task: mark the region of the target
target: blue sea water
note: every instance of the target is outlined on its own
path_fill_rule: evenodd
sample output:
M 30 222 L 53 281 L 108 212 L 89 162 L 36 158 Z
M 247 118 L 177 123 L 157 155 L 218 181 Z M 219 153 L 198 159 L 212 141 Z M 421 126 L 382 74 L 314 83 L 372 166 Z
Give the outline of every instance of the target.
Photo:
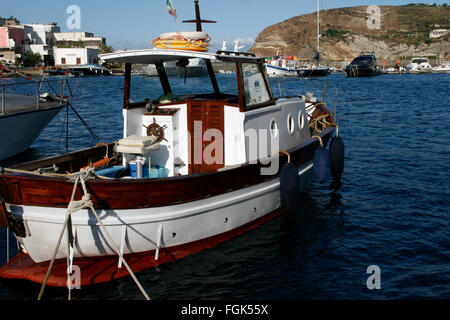
M 344 75 L 335 74 L 321 79 L 270 80 L 275 96 L 296 94 L 312 92 L 321 98 L 326 80 L 326 102 L 332 110 L 336 94 L 339 133 L 345 143 L 345 166 L 341 187 L 337 190 L 330 188 L 331 181 L 324 184 L 313 182 L 307 193 L 300 195 L 302 201 L 296 213 L 280 215 L 253 230 L 215 247 L 172 263 L 138 273 L 137 277 L 153 300 L 242 300 L 343 299 L 347 300 L 412 299 L 450 299 L 450 147 L 450 74 L 408 75 L 386 75 L 370 78 L 348 78 Z M 122 99 L 123 85 L 121 77 L 87 78 L 71 79 L 77 97 L 72 104 L 104 143 L 122 137 Z M 26 153 L 0 165 L 57 154 L 65 151 L 66 136 L 65 129 L 66 110 L 62 110 Z M 72 299 L 84 300 L 101 299 L 142 299 L 142 295 L 130 277 L 108 283 L 72 291 Z M 16 300 L 36 299 L 40 286 L 24 281 L 2 281 L 0 285 L 0 299 Z M 74 114 L 69 112 L 69 150 L 87 147 L 96 143 Z M 136 100 L 161 95 L 160 90 L 152 91 L 155 79 L 137 76 L 131 79 L 136 88 L 131 97 Z M 367 268 L 373 265 L 380 267 L 380 289 L 369 289 Z M 67 289 L 47 288 L 44 299 L 67 299 Z M 186 92 L 199 88 L 208 92 L 210 87 L 201 87 L 201 79 L 186 79 Z M 5 231 L 0 232 L 0 265 L 6 261 Z M 231 84 L 231 75 L 218 75 L 220 83 Z M 183 87 L 183 79 L 177 79 L 176 87 Z M 16 243 L 11 239 L 11 251 Z

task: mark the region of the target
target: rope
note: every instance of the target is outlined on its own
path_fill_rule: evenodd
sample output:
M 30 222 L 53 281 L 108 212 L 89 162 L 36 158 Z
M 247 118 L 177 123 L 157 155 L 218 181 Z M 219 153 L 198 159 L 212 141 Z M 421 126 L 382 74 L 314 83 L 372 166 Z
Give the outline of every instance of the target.
M 85 174 L 87 178 L 91 175 L 91 171 L 89 171 L 95 168 L 87 168 L 84 170 L 79 172 L 62 174 L 49 172 L 42 172 L 38 170 L 32 171 L 25 170 L 19 169 L 8 168 L 4 168 L 2 169 L 6 172 L 15 173 L 22 173 L 36 175 L 42 176 L 59 177 L 71 178 L 75 177 L 81 173 Z
M 63 227 L 58 238 L 57 245 L 55 249 L 44 280 L 41 287 L 37 300 L 41 300 L 43 294 L 49 277 L 58 251 L 66 228 L 70 219 L 71 214 L 82 209 L 91 209 L 95 216 L 102 230 L 106 236 L 110 245 L 112 246 L 114 251 L 119 257 L 146 299 L 150 301 L 149 297 L 118 249 L 113 240 L 100 219 L 95 209 L 90 195 L 87 191 L 85 177 L 88 177 L 90 172 L 92 172 L 92 168 L 88 168 L 76 174 L 74 186 L 72 193 L 71 200 L 68 206 Z M 84 194 L 81 200 L 77 201 L 74 201 L 76 191 L 79 181 L 81 183 Z M 68 282 L 69 293 L 68 298 L 71 299 L 70 289 L 70 285 Z M 70 274 L 68 271 L 68 278 L 70 281 Z
M 337 124 L 333 123 L 329 125 L 332 126 L 336 128 L 336 136 L 339 136 L 339 126 Z
M 290 155 L 287 151 L 281 150 L 280 149 L 279 154 L 283 154 L 287 156 L 288 158 L 288 163 L 290 163 Z
M 81 177 L 77 176 L 75 182 L 72 194 L 71 201 L 67 210 L 63 227 L 61 231 L 58 239 L 56 248 L 54 250 L 52 258 L 50 263 L 43 283 L 42 284 L 37 300 L 41 300 L 49 277 L 56 257 L 58 251 L 60 246 L 65 229 L 66 229 L 68 220 L 73 208 L 71 206 L 76 190 L 76 188 Z
M 314 129 L 317 131 L 315 132 L 322 132 L 327 126 L 332 125 L 325 119 L 330 115 L 327 114 L 319 116 L 311 121 L 309 126 Z M 321 125 L 321 128 L 319 128 L 319 125 Z
M 321 137 L 316 135 L 311 137 L 314 138 L 315 138 L 319 140 L 321 147 L 323 147 L 323 142 Z
M 107 231 L 96 211 L 91 200 L 87 203 L 87 206 L 91 209 L 95 216 L 100 226 L 100 227 L 108 239 L 109 242 L 116 254 L 118 255 L 122 262 L 125 266 L 135 282 L 138 287 L 141 291 L 144 296 L 147 300 L 150 300 L 150 298 L 140 283 L 127 263 L 120 252 L 110 235 Z M 87 191 L 84 179 L 81 179 L 81 183 L 86 196 L 88 194 L 90 199 L 90 195 L 87 192 Z

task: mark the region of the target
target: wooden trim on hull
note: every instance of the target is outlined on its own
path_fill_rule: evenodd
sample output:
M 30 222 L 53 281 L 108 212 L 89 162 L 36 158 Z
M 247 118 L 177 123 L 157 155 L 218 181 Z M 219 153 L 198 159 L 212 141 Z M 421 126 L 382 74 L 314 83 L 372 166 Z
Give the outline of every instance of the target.
M 198 253 L 204 249 L 208 249 L 242 234 L 273 218 L 281 213 L 281 209 L 278 209 L 256 220 L 250 222 L 240 227 L 221 234 L 193 242 L 167 248 L 160 248 L 158 260 L 155 260 L 155 250 L 134 254 L 125 255 L 125 259 L 134 273 L 166 263 L 172 262 L 185 257 L 189 255 Z M 109 256 L 107 257 L 80 258 L 74 260 L 73 265 L 80 267 L 80 285 L 83 286 L 102 283 L 121 278 L 130 275 L 125 267 L 118 269 L 118 256 Z M 19 253 L 5 265 L 0 268 L 0 277 L 7 279 L 24 279 L 39 283 L 44 281 L 48 267 L 49 262 L 37 263 L 33 262 L 30 256 L 24 253 Z M 52 270 L 47 283 L 48 286 L 63 287 L 67 287 L 67 263 L 66 259 L 60 259 L 54 263 Z
M 0 198 L 0 227 L 7 227 L 9 226 L 7 216 L 7 211 L 4 200 Z
M 262 164 L 257 164 L 246 164 L 232 169 L 215 172 L 165 178 L 161 179 L 143 179 L 139 180 L 117 179 L 108 180 L 98 179 L 92 179 L 87 181 L 87 188 L 96 209 L 131 209 L 157 207 L 184 203 L 211 197 L 261 183 L 270 180 L 279 176 L 279 171 L 274 175 L 261 175 Z M 37 176 L 23 173 L 0 174 L 0 194 L 8 204 L 20 205 L 65 208 L 70 201 L 74 182 L 66 178 Z M 292 163 L 299 167 L 312 160 L 316 149 L 319 145 L 319 141 L 314 139 L 299 146 L 293 150 L 287 150 L 290 154 Z M 321 134 L 325 146 L 335 128 L 330 127 Z M 74 199 L 81 199 L 83 194 L 82 187 L 79 186 Z M 279 170 L 287 160 L 287 156 L 280 156 Z

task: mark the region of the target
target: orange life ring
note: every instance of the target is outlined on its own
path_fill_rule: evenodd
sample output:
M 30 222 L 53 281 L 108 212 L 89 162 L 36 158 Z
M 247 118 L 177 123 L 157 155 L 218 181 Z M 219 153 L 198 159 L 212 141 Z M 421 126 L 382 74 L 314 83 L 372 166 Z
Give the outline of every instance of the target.
M 211 39 L 207 33 L 197 32 L 177 32 L 175 33 L 165 33 L 160 35 L 160 37 L 153 40 L 152 43 L 156 48 L 165 49 L 173 49 L 194 51 L 198 51 L 202 52 L 207 51 L 209 46 L 210 46 L 209 42 Z

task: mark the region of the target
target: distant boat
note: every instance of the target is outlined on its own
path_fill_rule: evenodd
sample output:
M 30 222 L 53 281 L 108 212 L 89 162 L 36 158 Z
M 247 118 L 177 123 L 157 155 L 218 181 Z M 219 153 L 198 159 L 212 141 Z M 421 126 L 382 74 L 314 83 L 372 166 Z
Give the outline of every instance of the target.
M 429 63 L 429 59 L 424 57 L 417 57 L 412 59 L 410 63 L 405 66 L 407 74 L 408 73 L 431 73 L 432 71 L 432 67 Z
M 405 68 L 399 66 L 398 68 L 392 67 L 390 67 L 384 70 L 384 73 L 391 74 L 400 74 L 405 72 Z
M 442 64 L 438 66 L 437 66 L 432 69 L 434 73 L 450 73 L 450 65 L 448 64 Z
M 345 71 L 348 77 L 359 77 L 374 76 L 381 75 L 383 72 L 379 65 L 377 63 L 377 59 L 374 52 L 369 53 L 365 53 L 361 52 L 361 54 L 352 61 L 345 69 Z
M 321 76 L 326 76 L 331 72 L 330 68 L 322 66 L 318 64 L 310 64 L 310 65 L 302 67 L 297 69 L 297 74 L 301 77 Z
M 30 147 L 33 142 L 37 139 L 41 132 L 66 104 L 61 100 L 46 94 L 41 97 L 2 93 L 2 97 L 0 107 L 0 160 L 3 160 L 23 152 Z M 23 85 L 23 83 L 17 83 L 15 84 L 5 84 L 2 90 L 6 90 L 7 86 Z
M 317 49 L 316 54 L 313 59 L 315 62 L 311 63 L 311 64 L 297 69 L 297 73 L 300 77 L 323 76 L 327 76 L 330 72 L 330 68 L 320 65 L 320 20 L 319 16 L 320 8 L 320 4 L 319 0 L 317 0 Z
M 67 72 L 67 70 L 61 69 L 47 69 L 49 70 L 44 70 L 44 74 L 52 76 L 64 76 Z
M 297 76 L 298 62 L 292 57 L 281 56 L 278 51 L 277 54 L 269 59 L 265 64 L 266 72 L 269 77 L 282 77 Z
M 177 66 L 175 61 L 172 61 L 164 63 L 165 68 L 167 76 L 192 77 L 200 77 L 208 75 L 207 69 L 202 59 L 191 59 L 186 66 Z M 150 77 L 157 77 L 158 75 L 157 70 L 154 64 L 150 64 L 143 68 L 143 72 Z
M 77 76 L 98 76 L 103 75 L 108 76 L 112 75 L 112 71 L 109 69 L 103 66 L 101 66 L 97 64 L 85 64 L 87 65 L 83 65 L 71 67 L 67 69 L 67 73 L 70 75 Z

